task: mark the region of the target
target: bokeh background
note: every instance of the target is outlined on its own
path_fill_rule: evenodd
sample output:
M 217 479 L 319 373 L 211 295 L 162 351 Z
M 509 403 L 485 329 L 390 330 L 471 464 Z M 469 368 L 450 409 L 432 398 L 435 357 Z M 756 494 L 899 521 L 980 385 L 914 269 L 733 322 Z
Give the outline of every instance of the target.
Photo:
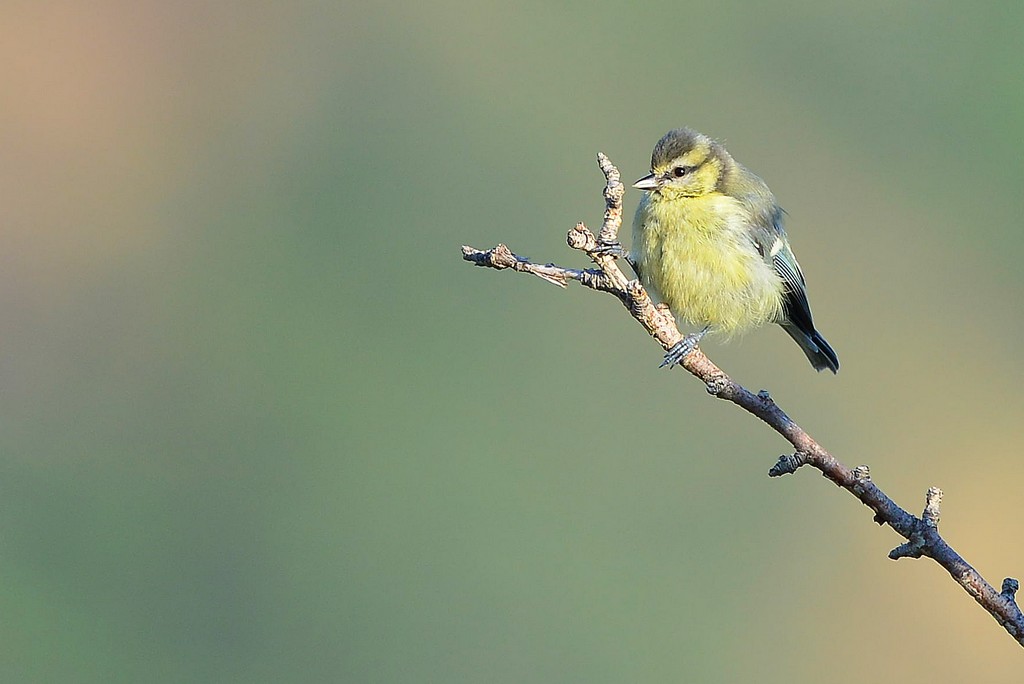
M 658 371 L 661 352 L 611 297 L 463 264 L 459 246 L 504 243 L 537 260 L 584 266 L 563 240 L 577 219 L 598 226 L 603 206 L 595 152 L 607 152 L 629 180 L 645 174 L 652 145 L 667 129 L 686 124 L 724 140 L 737 158 L 767 179 L 789 212 L 790 233 L 807 275 L 816 321 L 843 358 L 839 377 L 814 374 L 797 348 L 776 328 L 704 349 L 747 387 L 763 388 L 847 464 L 870 463 L 875 480 L 902 505 L 918 513 L 929 485 L 945 488 L 943 533 L 992 582 L 1024 573 L 1021 515 L 1024 310 L 1022 3 L 655 2 L 636 6 L 606 2 L 10 2 L 0 10 L 0 447 L 0 679 L 6 682 L 843 682 L 1020 681 L 1021 648 L 932 562 L 886 559 L 900 539 L 854 500 L 811 472 L 773 481 L 765 475 L 786 444 L 681 372 Z

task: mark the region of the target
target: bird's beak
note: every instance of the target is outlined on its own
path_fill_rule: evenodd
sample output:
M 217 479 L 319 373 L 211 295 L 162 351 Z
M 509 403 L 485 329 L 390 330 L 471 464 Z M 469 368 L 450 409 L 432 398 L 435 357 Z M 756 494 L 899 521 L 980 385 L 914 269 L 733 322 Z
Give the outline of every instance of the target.
M 643 190 L 654 190 L 658 184 L 654 173 L 652 173 L 635 182 L 632 187 Z

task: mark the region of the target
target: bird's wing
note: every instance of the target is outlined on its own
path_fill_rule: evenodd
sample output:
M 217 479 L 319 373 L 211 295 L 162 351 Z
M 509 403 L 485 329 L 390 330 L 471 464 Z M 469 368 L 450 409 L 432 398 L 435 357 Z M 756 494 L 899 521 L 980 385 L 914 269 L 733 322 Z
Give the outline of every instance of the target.
M 749 202 L 747 206 L 751 213 L 750 236 L 763 259 L 771 265 L 782 280 L 785 287 L 784 304 L 787 319 L 801 330 L 809 335 L 815 331 L 806 293 L 806 286 L 802 271 L 789 245 L 783 225 L 783 210 L 772 200 L 766 202 L 764 197 L 759 197 L 757 202 Z
M 806 287 L 802 272 L 788 244 L 773 258 L 772 265 L 782 278 L 786 289 L 784 304 L 787 319 L 808 335 L 813 335 L 815 329 L 806 294 Z

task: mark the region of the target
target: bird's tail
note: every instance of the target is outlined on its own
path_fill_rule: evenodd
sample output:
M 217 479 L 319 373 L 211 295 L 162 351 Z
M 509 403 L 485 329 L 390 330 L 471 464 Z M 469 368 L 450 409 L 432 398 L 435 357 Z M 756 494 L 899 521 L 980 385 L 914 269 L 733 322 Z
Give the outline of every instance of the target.
M 837 374 L 839 367 L 839 361 L 835 352 L 824 338 L 814 329 L 809 335 L 792 323 L 786 322 L 781 325 L 801 348 L 814 368 L 818 371 L 827 369 Z

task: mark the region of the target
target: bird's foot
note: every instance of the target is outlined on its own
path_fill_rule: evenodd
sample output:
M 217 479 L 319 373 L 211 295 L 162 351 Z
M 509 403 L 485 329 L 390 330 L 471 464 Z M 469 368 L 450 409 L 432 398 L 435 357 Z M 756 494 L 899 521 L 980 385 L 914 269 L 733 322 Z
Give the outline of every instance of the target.
M 601 243 L 590 253 L 596 256 L 611 256 L 615 258 L 623 258 L 629 265 L 635 274 L 639 277 L 639 271 L 637 266 L 630 254 L 619 242 L 613 243 Z
M 607 255 L 617 258 L 624 258 L 628 257 L 628 253 L 620 243 L 616 242 L 614 243 L 601 243 L 592 250 L 593 254 L 601 256 Z
M 707 332 L 709 328 L 705 328 L 698 332 L 689 334 L 685 336 L 668 351 L 659 367 L 667 367 L 671 368 L 681 363 L 686 356 L 696 349 L 701 339 Z

